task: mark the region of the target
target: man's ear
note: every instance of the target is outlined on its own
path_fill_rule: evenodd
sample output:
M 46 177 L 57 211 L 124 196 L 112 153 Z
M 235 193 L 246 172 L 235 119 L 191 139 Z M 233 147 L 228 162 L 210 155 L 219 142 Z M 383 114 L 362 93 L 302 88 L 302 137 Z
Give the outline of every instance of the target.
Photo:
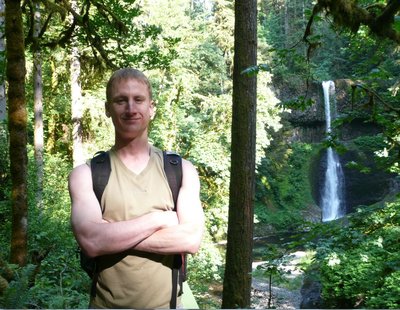
M 106 100 L 105 105 L 105 113 L 107 117 L 108 117 L 112 116 L 110 115 L 108 102 Z
M 153 120 L 156 114 L 156 105 L 154 101 L 152 101 L 151 106 L 150 119 Z

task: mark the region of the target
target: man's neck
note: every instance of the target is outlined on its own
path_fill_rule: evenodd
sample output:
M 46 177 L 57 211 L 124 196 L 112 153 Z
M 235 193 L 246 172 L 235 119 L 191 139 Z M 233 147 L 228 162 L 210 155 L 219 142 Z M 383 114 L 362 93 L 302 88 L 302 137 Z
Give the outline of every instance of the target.
M 147 132 L 142 134 L 135 137 L 131 137 L 122 135 L 117 134 L 116 132 L 115 139 L 114 148 L 117 152 L 126 153 L 133 155 L 145 153 L 147 153 L 149 146 Z
M 138 141 L 133 140 L 128 143 L 115 143 L 114 147 L 113 147 L 121 161 L 124 163 L 127 168 L 137 174 L 139 174 L 147 165 L 150 157 L 150 153 L 151 147 L 147 139 Z
M 150 147 L 148 140 L 132 140 L 128 142 L 117 142 L 115 143 L 113 148 L 119 153 L 134 156 L 147 153 L 148 155 L 148 151 Z

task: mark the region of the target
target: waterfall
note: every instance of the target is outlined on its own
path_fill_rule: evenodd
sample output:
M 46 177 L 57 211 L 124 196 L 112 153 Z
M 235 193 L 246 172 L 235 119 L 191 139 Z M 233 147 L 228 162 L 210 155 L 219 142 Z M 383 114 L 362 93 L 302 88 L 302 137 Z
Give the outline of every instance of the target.
M 322 195 L 322 221 L 330 221 L 342 217 L 344 214 L 344 177 L 343 172 L 338 155 L 335 150 L 330 147 L 327 150 L 325 180 Z M 331 134 L 331 118 L 335 117 L 334 109 L 331 109 L 330 102 L 330 94 L 335 92 L 335 86 L 333 81 L 324 81 L 322 84 L 324 97 L 326 124 L 326 132 L 329 137 Z

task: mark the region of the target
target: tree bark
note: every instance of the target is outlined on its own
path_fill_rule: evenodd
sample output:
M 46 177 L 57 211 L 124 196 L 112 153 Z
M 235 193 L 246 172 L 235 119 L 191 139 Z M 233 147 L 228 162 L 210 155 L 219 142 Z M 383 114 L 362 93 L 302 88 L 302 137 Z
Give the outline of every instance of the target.
M 42 64 L 39 41 L 40 26 L 41 24 L 40 4 L 38 1 L 34 1 L 35 12 L 34 15 L 34 31 L 33 35 L 34 41 L 33 47 L 34 59 L 33 75 L 34 79 L 33 84 L 34 82 L 34 146 L 36 166 L 37 169 L 36 174 L 37 178 L 36 201 L 38 208 L 42 206 L 44 165 L 43 160 L 44 133 L 43 132 L 43 94 L 42 71 Z
M 27 261 L 27 211 L 28 207 L 27 200 L 27 116 L 25 96 L 25 78 L 26 72 L 24 50 L 24 35 L 22 21 L 22 14 L 19 0 L 6 0 L 6 23 L 5 23 L 7 47 L 7 65 L 6 72 L 8 83 L 8 122 L 10 138 L 10 171 L 12 182 L 12 192 L 11 196 L 12 204 L 12 230 L 10 256 L 10 261 L 21 266 L 25 265 Z
M 235 5 L 234 62 L 233 85 L 232 132 L 231 159 L 230 198 L 229 207 L 228 234 L 222 308 L 250 308 L 253 236 L 253 221 L 255 176 L 256 114 L 256 76 L 249 76 L 241 73 L 246 68 L 257 65 L 257 0 L 236 0 Z

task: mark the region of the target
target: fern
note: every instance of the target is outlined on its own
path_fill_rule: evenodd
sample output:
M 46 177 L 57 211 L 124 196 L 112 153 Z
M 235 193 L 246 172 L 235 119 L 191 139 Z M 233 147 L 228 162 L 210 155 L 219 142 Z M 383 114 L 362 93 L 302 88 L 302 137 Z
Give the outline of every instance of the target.
M 4 293 L 0 298 L 0 307 L 2 308 L 15 309 L 30 308 L 30 288 L 32 281 L 33 276 L 34 278 L 36 266 L 31 264 L 27 265 L 27 266 L 19 268 L 14 272 L 15 278 L 9 284 Z

